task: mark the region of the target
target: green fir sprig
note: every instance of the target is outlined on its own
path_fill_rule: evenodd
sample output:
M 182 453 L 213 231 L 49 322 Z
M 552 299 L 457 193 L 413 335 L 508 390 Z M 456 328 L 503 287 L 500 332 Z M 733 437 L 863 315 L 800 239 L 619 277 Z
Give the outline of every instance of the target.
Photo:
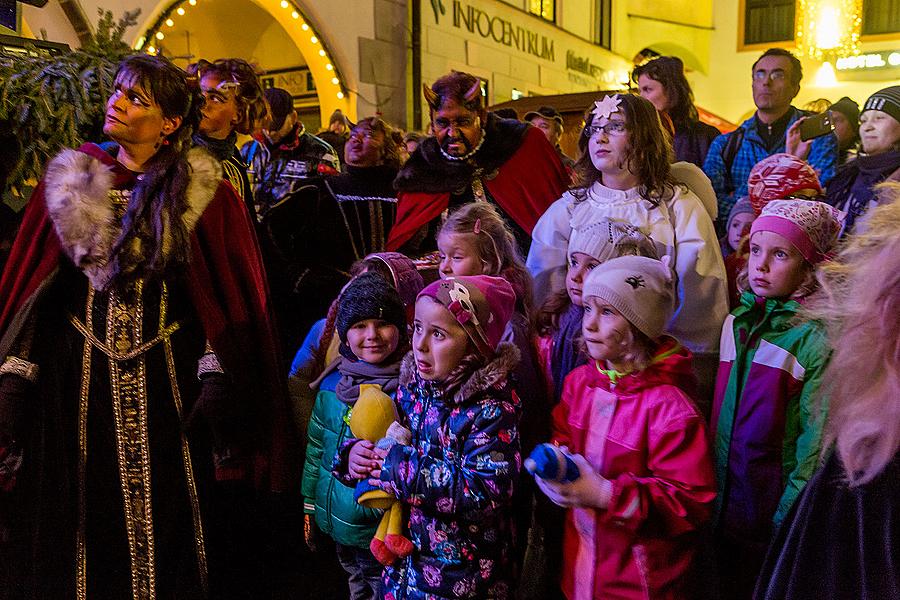
M 66 147 L 77 147 L 86 140 L 101 139 L 106 100 L 110 96 L 118 63 L 125 57 L 136 52 L 123 41 L 124 30 L 136 24 L 140 10 L 127 12 L 116 22 L 111 11 L 99 9 L 100 17 L 93 38 L 80 48 L 58 55 L 46 55 L 33 48 L 27 54 L 0 53 L 0 119 L 9 123 L 21 150 L 19 161 L 10 174 L 7 185 L 20 190 L 29 182 L 40 178 L 47 160 Z

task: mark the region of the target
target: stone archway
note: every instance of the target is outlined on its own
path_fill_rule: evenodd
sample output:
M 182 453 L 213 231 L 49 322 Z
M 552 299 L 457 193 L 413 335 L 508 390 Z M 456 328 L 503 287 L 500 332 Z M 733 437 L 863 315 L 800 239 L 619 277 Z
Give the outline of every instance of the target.
M 296 0 L 243 0 L 261 8 L 282 28 L 305 61 L 315 85 L 322 125 L 326 125 L 329 115 L 336 109 L 341 109 L 351 120 L 357 120 L 355 94 L 350 90 L 327 42 L 320 36 L 316 27 L 306 16 Z M 136 39 L 135 49 L 155 54 L 157 40 L 165 38 L 167 28 L 177 27 L 178 20 L 185 16 L 203 0 L 163 0 L 157 7 L 147 26 Z M 238 25 L 233 31 L 241 31 Z

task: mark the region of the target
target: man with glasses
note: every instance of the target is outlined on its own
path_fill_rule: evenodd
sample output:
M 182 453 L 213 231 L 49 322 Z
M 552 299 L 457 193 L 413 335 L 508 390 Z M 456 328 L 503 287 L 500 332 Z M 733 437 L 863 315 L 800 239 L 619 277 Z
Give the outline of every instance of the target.
M 435 235 L 443 212 L 473 201 L 493 202 L 509 224 L 524 255 L 530 245 L 532 229 L 540 216 L 567 189 L 569 177 L 556 151 L 539 129 L 510 119 L 502 119 L 487 111 L 480 80 L 471 74 L 453 71 L 423 90 L 430 110 L 432 136 L 423 140 L 404 165 L 395 181 L 399 201 L 396 220 L 387 243 L 388 249 L 418 256 L 436 249 Z
M 752 90 L 757 112 L 733 132 L 718 136 L 711 144 L 703 169 L 711 181 L 718 200 L 717 230 L 722 234 L 731 208 L 737 199 L 747 194 L 747 179 L 751 170 L 756 163 L 770 155 L 783 152 L 790 152 L 807 161 L 816 170 L 823 185 L 827 185 L 835 172 L 837 161 L 837 139 L 832 133 L 786 149 L 787 134 L 796 130 L 795 123 L 807 114 L 790 104 L 799 92 L 802 73 L 801 63 L 792 53 L 779 48 L 771 48 L 762 54 L 752 67 Z

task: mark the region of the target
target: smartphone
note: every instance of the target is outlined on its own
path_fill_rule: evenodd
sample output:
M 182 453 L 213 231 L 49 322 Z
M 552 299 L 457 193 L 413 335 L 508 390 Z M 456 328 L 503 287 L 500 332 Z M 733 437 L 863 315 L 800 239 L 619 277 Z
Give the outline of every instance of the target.
M 830 133 L 835 129 L 830 111 L 826 111 L 808 118 L 801 123 L 799 127 L 802 141 L 807 141 Z

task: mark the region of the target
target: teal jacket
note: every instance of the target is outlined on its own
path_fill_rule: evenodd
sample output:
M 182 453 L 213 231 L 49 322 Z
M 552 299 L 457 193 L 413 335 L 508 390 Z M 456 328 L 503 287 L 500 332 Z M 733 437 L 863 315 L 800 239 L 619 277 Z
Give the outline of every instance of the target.
M 763 299 L 745 291 L 739 305 L 724 322 L 720 344 L 720 361 L 711 426 L 718 491 L 718 526 L 737 538 L 763 543 L 769 540 L 773 527 L 779 525 L 818 466 L 825 411 L 817 390 L 830 353 L 824 333 L 816 322 L 793 323 L 800 305 L 792 300 Z
M 321 382 L 308 428 L 308 443 L 302 481 L 302 492 L 304 499 L 304 513 L 315 514 L 316 523 L 320 530 L 340 544 L 362 548 L 368 548 L 383 511 L 361 507 L 354 499 L 354 488 L 341 483 L 331 472 L 333 461 L 337 450 L 345 440 L 353 437 L 348 426 L 350 407 L 339 399 L 335 393 L 335 387 L 340 378 L 340 373 L 336 370 Z

